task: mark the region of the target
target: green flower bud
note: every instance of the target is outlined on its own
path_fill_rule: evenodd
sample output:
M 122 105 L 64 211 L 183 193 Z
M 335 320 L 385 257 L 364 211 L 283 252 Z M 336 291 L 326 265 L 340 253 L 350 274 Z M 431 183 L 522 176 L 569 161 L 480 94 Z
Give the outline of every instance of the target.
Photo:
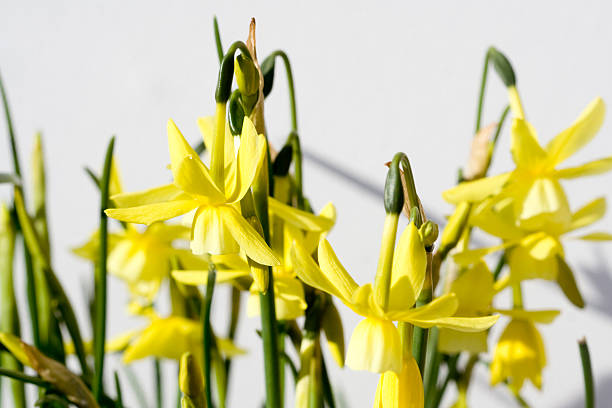
M 241 94 L 244 109 L 248 114 L 253 108 L 257 101 L 259 93 L 259 73 L 252 59 L 241 54 L 236 57 L 236 62 L 234 65 L 234 71 L 238 88 Z
M 196 359 L 190 352 L 186 352 L 181 356 L 179 374 L 179 385 L 180 389 L 184 395 L 193 401 L 203 400 L 204 392 L 204 380 L 201 368 Z
M 504 83 L 507 87 L 516 86 L 516 79 L 514 71 L 509 61 L 506 56 L 493 47 L 490 47 L 488 51 L 488 55 L 493 64 L 496 71 L 501 78 Z
M 423 224 L 419 230 L 420 235 L 422 240 L 425 247 L 431 247 L 435 242 L 438 236 L 439 231 L 438 229 L 438 225 L 430 220 L 428 220 Z

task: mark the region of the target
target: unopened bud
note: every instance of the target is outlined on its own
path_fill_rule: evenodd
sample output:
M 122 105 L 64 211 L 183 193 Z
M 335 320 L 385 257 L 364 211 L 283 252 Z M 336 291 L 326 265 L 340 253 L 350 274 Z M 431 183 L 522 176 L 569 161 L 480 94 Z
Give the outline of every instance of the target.
M 184 395 L 195 401 L 202 398 L 204 393 L 204 380 L 201 368 L 193 354 L 186 352 L 181 356 L 179 374 L 179 386 Z
M 439 230 L 437 224 L 429 220 L 423 224 L 419 230 L 420 235 L 422 240 L 425 247 L 430 247 L 434 244 L 438 237 Z
M 456 246 L 467 223 L 469 217 L 471 206 L 468 202 L 462 202 L 457 205 L 454 212 L 449 219 L 447 224 L 442 233 L 440 245 L 440 251 L 445 254 Z
M 516 79 L 514 71 L 509 61 L 506 56 L 493 47 L 489 47 L 488 54 L 489 58 L 493 64 L 496 71 L 506 86 L 507 87 L 511 87 L 516 85 Z
M 240 90 L 245 111 L 249 113 L 257 102 L 259 90 L 259 73 L 252 59 L 241 54 L 236 57 L 236 62 L 234 65 L 234 71 L 239 91 Z

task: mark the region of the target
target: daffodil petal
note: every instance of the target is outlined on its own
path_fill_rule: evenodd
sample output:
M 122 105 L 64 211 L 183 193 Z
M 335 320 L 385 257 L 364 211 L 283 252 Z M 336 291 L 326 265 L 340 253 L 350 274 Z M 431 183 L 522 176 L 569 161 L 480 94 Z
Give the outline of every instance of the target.
M 180 189 L 173 184 L 168 184 L 157 187 L 141 191 L 128 193 L 122 193 L 111 196 L 111 198 L 115 205 L 120 208 L 135 207 L 180 199 L 187 199 L 189 196 L 181 191 Z
M 415 320 L 411 319 L 411 323 L 418 326 L 427 328 L 434 325 L 440 327 L 452 329 L 464 332 L 479 332 L 488 329 L 495 324 L 499 317 L 499 315 L 491 315 L 493 316 L 471 317 L 448 317 L 429 320 Z
M 472 353 L 479 353 L 487 351 L 487 340 L 488 334 L 486 331 L 478 332 L 464 332 L 446 328 L 439 328 L 438 345 L 438 349 L 443 352 L 451 354 L 459 353 L 465 351 Z
M 409 308 L 413 306 L 417 296 L 421 291 L 425 277 L 427 262 L 427 256 L 419 233 L 415 225 L 411 222 L 404 230 L 395 249 L 393 257 L 392 273 L 390 295 L 390 308 L 394 309 Z
M 443 198 L 448 202 L 456 205 L 463 201 L 472 202 L 478 202 L 484 200 L 485 198 L 498 192 L 508 180 L 511 174 L 512 173 L 504 173 L 499 175 L 461 183 L 454 187 L 442 193 Z
M 350 302 L 351 298 L 346 298 L 340 290 L 332 284 L 328 278 L 314 261 L 310 254 L 306 253 L 303 247 L 296 243 L 291 250 L 292 263 L 298 278 L 308 285 L 328 293 L 341 299 L 346 302 Z
M 340 262 L 328 241 L 324 239 L 319 242 L 318 253 L 319 265 L 333 286 L 336 287 L 341 294 L 340 299 L 351 299 L 355 291 L 359 286 L 347 272 Z
M 424 405 L 424 392 L 422 379 L 417 362 L 414 358 L 410 357 L 403 362 L 402 369 L 400 374 L 390 371 L 383 374 L 380 377 L 376 393 L 374 408 L 422 408 Z
M 225 202 L 225 197 L 222 192 L 218 189 L 211 177 L 207 168 L 199 159 L 191 156 L 187 156 L 178 164 L 178 168 L 174 173 L 174 183 L 182 190 L 197 197 L 202 203 L 209 204 L 219 204 Z
M 605 215 L 606 209 L 606 200 L 603 196 L 590 202 L 578 210 L 572 215 L 572 219 L 570 227 L 567 229 L 570 231 L 587 226 L 601 219 Z
M 173 175 L 176 181 L 178 171 L 181 163 L 186 157 L 190 157 L 195 160 L 199 161 L 201 163 L 199 156 L 185 139 L 174 122 L 170 119 L 167 124 L 168 141 L 171 164 L 171 168 Z
M 155 222 L 170 219 L 186 213 L 199 206 L 198 202 L 194 200 L 176 200 L 126 208 L 109 209 L 105 210 L 106 215 L 111 218 L 126 222 L 149 225 Z
M 597 160 L 589 162 L 579 166 L 561 169 L 555 172 L 555 176 L 559 178 L 569 179 L 594 175 L 605 173 L 612 170 L 612 157 L 608 157 L 606 158 Z
M 491 311 L 498 313 L 511 317 L 515 319 L 527 320 L 543 324 L 549 324 L 553 322 L 556 317 L 560 314 L 560 310 L 535 310 L 513 309 L 506 310 L 504 309 L 494 309 Z
M 612 234 L 607 232 L 594 232 L 592 233 L 586 234 L 578 237 L 578 239 L 589 241 L 611 241 L 612 239 Z
M 327 304 L 321 322 L 321 328 L 324 333 L 327 340 L 328 348 L 332 356 L 340 368 L 344 367 L 345 354 L 344 333 L 342 321 L 339 312 L 331 300 Z
M 421 321 L 425 321 L 439 318 L 452 316 L 456 311 L 458 307 L 458 300 L 455 294 L 451 293 L 437 297 L 427 304 L 413 309 L 390 310 L 387 315 L 390 319 L 394 320 L 411 322 L 415 320 Z
M 229 203 L 241 200 L 251 186 L 262 162 L 266 154 L 267 143 L 264 136 L 258 134 L 253 122 L 245 115 L 237 158 L 237 170 L 235 174 L 236 180 L 228 187 L 232 188 L 227 195 Z
M 330 229 L 334 225 L 334 220 L 320 215 L 315 215 L 306 211 L 302 211 L 288 205 L 282 203 L 274 198 L 270 197 L 268 201 L 270 212 L 282 219 L 286 222 L 296 227 L 305 231 L 325 231 Z
M 366 318 L 360 322 L 354 330 L 349 343 L 346 364 L 354 370 L 365 370 L 376 373 L 383 373 L 389 370 L 400 374 L 402 362 L 401 358 L 402 356 L 400 338 L 398 330 L 391 321 L 372 318 Z
M 524 199 L 520 204 L 519 218 L 521 227 L 532 229 L 536 229 L 548 222 L 557 223 L 563 225 L 569 223 L 571 219 L 571 215 L 568 202 L 565 194 L 557 179 L 542 177 L 534 180 Z
M 171 273 L 172 277 L 178 282 L 188 285 L 206 285 L 208 277 L 208 270 L 173 270 Z M 248 271 L 228 271 L 220 272 L 218 271 L 216 275 L 216 283 L 228 283 L 239 277 L 249 276 Z
M 581 113 L 573 124 L 550 141 L 546 148 L 551 159 L 555 165 L 560 163 L 565 160 L 590 142 L 600 128 L 603 123 L 605 114 L 605 105 L 602 99 L 598 97 L 591 102 Z
M 268 246 L 261 235 L 233 208 L 229 206 L 223 206 L 218 209 L 232 236 L 249 258 L 263 265 L 275 266 L 280 264 L 280 260 Z
M 545 151 L 539 144 L 536 136 L 526 120 L 515 118 L 513 122 L 511 131 L 512 137 L 512 142 L 511 149 L 514 161 L 518 168 L 533 168 L 539 166 L 546 160 L 547 156 Z
M 211 149 L 213 145 L 215 129 L 214 116 L 203 117 L 197 119 L 197 123 L 207 149 Z M 235 159 L 235 150 L 233 136 L 229 128 L 229 125 L 226 120 L 225 127 L 225 140 L 224 145 L 225 153 L 224 162 L 226 165 L 226 171 L 229 166 Z

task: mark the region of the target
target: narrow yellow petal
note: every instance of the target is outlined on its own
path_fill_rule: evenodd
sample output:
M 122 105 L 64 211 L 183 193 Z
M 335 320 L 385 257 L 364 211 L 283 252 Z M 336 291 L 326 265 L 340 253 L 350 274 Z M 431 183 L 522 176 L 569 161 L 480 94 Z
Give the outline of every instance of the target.
M 535 169 L 542 165 L 546 159 L 547 155 L 543 148 L 538 143 L 537 138 L 528 122 L 518 118 L 513 121 L 511 133 L 512 135 L 512 142 L 511 149 L 514 161 L 518 168 L 522 168 Z
M 612 170 L 612 157 L 608 157 L 601 159 L 597 160 L 586 163 L 579 166 L 562 169 L 555 172 L 555 176 L 559 178 L 571 179 L 574 178 L 601 174 Z
M 566 196 L 560 184 L 556 179 L 546 177 L 542 177 L 534 180 L 524 199 L 520 205 L 519 216 L 519 220 L 521 227 L 535 230 L 541 227 L 547 223 L 553 223 L 563 225 L 567 225 L 571 220 L 571 214 Z
M 578 237 L 579 239 L 589 241 L 611 241 L 612 239 L 612 234 L 607 232 L 594 232 L 592 233 L 586 234 Z
M 404 230 L 401 236 L 394 252 L 393 259 L 389 308 L 394 309 L 406 309 L 412 307 L 418 295 L 421 291 L 425 277 L 427 261 L 426 252 L 417 228 L 414 223 L 410 223 Z
M 439 328 L 438 349 L 443 352 L 453 354 L 465 351 L 472 353 L 479 353 L 487 351 L 487 339 L 488 333 L 485 331 L 472 333 L 459 331 L 446 328 Z
M 325 231 L 331 229 L 334 223 L 334 220 L 324 216 L 319 215 L 315 215 L 306 211 L 302 211 L 288 205 L 282 203 L 274 198 L 270 197 L 268 201 L 270 212 L 284 221 L 304 231 Z
M 515 319 L 527 320 L 538 323 L 545 324 L 549 324 L 553 322 L 556 317 L 560 314 L 560 310 L 535 310 L 513 309 L 508 310 L 502 309 L 493 309 L 493 312 L 499 313 L 504 315 L 509 316 Z
M 340 262 L 328 241 L 324 239 L 319 242 L 318 253 L 319 265 L 333 286 L 336 287 L 341 294 L 341 298 L 346 299 L 351 299 L 358 285 L 348 273 Z
M 194 209 L 199 205 L 197 201 L 193 200 L 178 200 L 151 204 L 127 208 L 109 209 L 105 210 L 106 215 L 111 218 L 126 222 L 144 224 L 149 225 L 155 222 L 170 219 L 186 213 Z
M 213 145 L 215 129 L 215 120 L 214 116 L 208 116 L 199 118 L 198 117 L 197 123 L 207 149 L 211 149 Z M 229 124 L 225 120 L 225 143 L 224 141 L 225 157 L 226 171 L 233 161 L 235 161 L 235 155 L 234 138 L 230 131 Z
M 309 254 L 305 252 L 304 248 L 300 245 L 295 243 L 291 251 L 292 263 L 298 278 L 308 285 L 333 295 L 346 302 L 350 302 L 351 298 L 346 298 L 340 290 L 332 284 L 326 275 L 322 271 Z
M 570 231 L 587 226 L 601 219 L 605 215 L 606 209 L 606 200 L 603 196 L 590 202 L 578 210 L 572 215 L 572 219 L 570 227 L 569 226 L 568 231 Z
M 387 314 L 388 317 L 393 320 L 404 321 L 423 320 L 429 320 L 444 317 L 452 316 L 456 311 L 458 307 L 458 300 L 455 294 L 451 293 L 434 298 L 429 304 L 412 309 L 390 310 Z
M 115 205 L 120 208 L 131 207 L 136 207 L 148 204 L 152 204 L 180 199 L 189 199 L 188 195 L 183 193 L 180 189 L 173 184 L 169 184 L 141 191 L 128 193 L 122 193 L 114 195 L 111 198 Z
M 574 123 L 568 128 L 555 137 L 547 146 L 547 150 L 552 161 L 555 165 L 560 163 L 565 160 L 590 142 L 600 128 L 603 123 L 605 115 L 605 105 L 602 99 L 598 97 L 591 102 L 581 113 Z
M 222 192 L 218 189 L 211 177 L 206 167 L 199 159 L 191 156 L 187 156 L 178 164 L 178 168 L 174 173 L 174 183 L 182 190 L 197 197 L 202 203 L 209 204 L 219 204 L 225 202 L 225 197 Z
M 454 187 L 442 193 L 443 198 L 448 202 L 456 205 L 463 201 L 472 202 L 478 202 L 483 200 L 489 196 L 497 193 L 508 180 L 511 174 L 512 173 L 504 173 L 499 175 L 461 183 Z
M 417 326 L 427 328 L 435 325 L 439 327 L 452 329 L 465 332 L 480 332 L 489 329 L 498 319 L 500 315 L 491 315 L 493 316 L 473 317 L 453 317 L 437 318 L 429 320 L 423 320 L 411 319 L 409 322 Z
M 262 237 L 233 207 L 227 206 L 221 206 L 219 209 L 221 216 L 232 236 L 249 258 L 263 265 L 275 266 L 281 264 L 278 256 L 271 250 Z
M 208 270 L 175 270 L 171 272 L 172 277 L 178 282 L 188 285 L 206 285 L 208 277 Z M 232 281 L 237 278 L 249 276 L 248 271 L 229 271 L 219 272 L 218 270 L 216 277 L 216 283 L 227 283 Z
M 178 170 L 181 162 L 187 157 L 190 157 L 195 160 L 201 162 L 200 158 L 183 136 L 174 122 L 170 119 L 167 124 L 168 141 L 171 164 L 171 168 L 174 178 L 176 179 Z
M 402 359 L 400 337 L 396 327 L 391 321 L 372 318 L 366 318 L 360 322 L 354 330 L 349 343 L 346 365 L 354 370 L 365 370 L 376 373 L 383 373 L 389 370 L 400 374 L 402 363 Z
M 257 133 L 254 125 L 249 118 L 245 116 L 240 141 L 237 158 L 237 170 L 235 173 L 236 181 L 230 183 L 231 190 L 227 189 L 228 202 L 235 202 L 241 200 L 251 186 L 262 162 L 266 154 L 267 144 L 265 137 Z

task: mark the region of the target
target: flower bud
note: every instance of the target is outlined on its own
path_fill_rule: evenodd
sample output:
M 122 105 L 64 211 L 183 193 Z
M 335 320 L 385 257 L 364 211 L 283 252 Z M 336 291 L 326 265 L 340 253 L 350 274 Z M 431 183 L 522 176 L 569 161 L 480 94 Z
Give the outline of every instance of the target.
M 440 245 L 440 252 L 445 254 L 456 246 L 467 223 L 469 217 L 471 206 L 468 202 L 462 202 L 457 205 L 454 212 L 449 219 L 447 224 L 442 233 Z
M 236 62 L 234 65 L 234 71 L 238 88 L 241 94 L 244 109 L 249 114 L 257 102 L 259 91 L 259 73 L 252 59 L 241 54 L 236 57 Z
M 179 374 L 179 386 L 183 394 L 197 405 L 197 401 L 203 401 L 204 389 L 204 378 L 199 364 L 193 354 L 186 352 L 181 356 Z
M 439 232 L 438 225 L 432 221 L 428 220 L 423 224 L 419 230 L 420 235 L 422 240 L 425 247 L 431 247 L 435 242 L 438 237 Z
M 489 58 L 493 64 L 496 71 L 506 86 L 507 87 L 512 87 L 516 85 L 516 79 L 514 71 L 509 61 L 506 56 L 493 47 L 489 47 L 488 54 Z

